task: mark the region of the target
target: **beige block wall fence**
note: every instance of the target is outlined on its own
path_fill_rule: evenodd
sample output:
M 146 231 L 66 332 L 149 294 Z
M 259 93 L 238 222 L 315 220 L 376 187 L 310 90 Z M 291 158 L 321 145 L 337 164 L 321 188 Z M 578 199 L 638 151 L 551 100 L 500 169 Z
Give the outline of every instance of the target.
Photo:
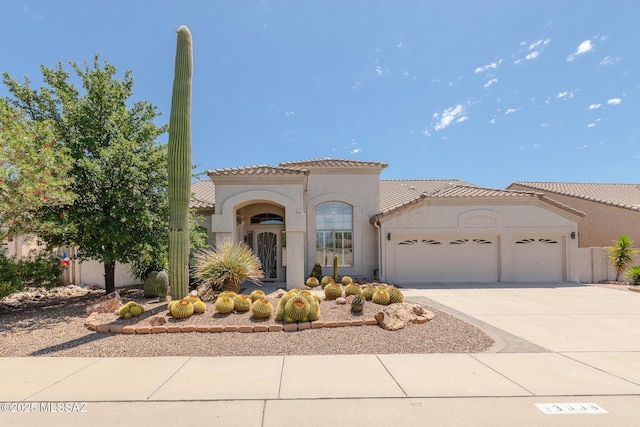
M 597 283 L 600 281 L 615 280 L 616 272 L 614 268 L 609 263 L 608 257 L 609 255 L 607 247 L 594 247 L 590 248 L 579 248 L 578 253 L 579 271 L 580 283 Z M 630 266 L 635 266 L 640 265 L 640 248 L 639 250 Z M 619 279 L 624 281 L 624 278 Z
M 597 283 L 600 281 L 615 280 L 615 269 L 608 264 L 608 248 L 604 247 L 595 247 L 593 248 L 579 248 L 578 253 L 579 283 Z M 78 284 L 98 286 L 104 289 L 104 272 L 103 265 L 94 261 L 80 263 L 76 261 L 71 263 L 63 278 L 66 284 Z M 116 264 L 116 287 L 128 286 L 134 284 L 139 284 L 142 282 L 130 273 L 130 267 L 126 264 Z M 635 256 L 632 266 L 640 265 L 640 253 Z

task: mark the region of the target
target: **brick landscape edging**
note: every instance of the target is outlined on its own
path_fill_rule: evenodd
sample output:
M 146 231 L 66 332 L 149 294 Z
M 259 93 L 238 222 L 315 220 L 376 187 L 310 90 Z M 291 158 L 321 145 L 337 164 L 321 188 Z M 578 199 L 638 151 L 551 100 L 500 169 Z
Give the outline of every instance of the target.
M 377 319 L 373 318 L 323 322 L 321 321 L 281 324 L 257 325 L 252 326 L 218 325 L 174 325 L 144 326 L 113 324 L 102 324 L 97 322 L 96 317 L 99 314 L 93 311 L 87 318 L 85 322 L 86 327 L 91 330 L 104 333 L 141 334 L 174 333 L 205 332 L 214 333 L 230 332 L 249 333 L 272 332 L 290 332 L 308 329 L 347 327 L 378 325 Z M 423 323 L 430 319 L 424 318 L 424 322 L 418 321 L 418 323 Z

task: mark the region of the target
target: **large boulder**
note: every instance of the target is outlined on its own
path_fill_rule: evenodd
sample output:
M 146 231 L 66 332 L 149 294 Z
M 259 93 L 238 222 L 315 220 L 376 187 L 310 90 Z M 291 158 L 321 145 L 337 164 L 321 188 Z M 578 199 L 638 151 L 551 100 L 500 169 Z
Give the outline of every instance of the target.
M 434 318 L 434 313 L 417 304 L 408 303 L 396 303 L 388 306 L 374 316 L 382 328 L 388 330 L 398 330 L 404 328 L 407 324 L 418 323 L 423 323 Z

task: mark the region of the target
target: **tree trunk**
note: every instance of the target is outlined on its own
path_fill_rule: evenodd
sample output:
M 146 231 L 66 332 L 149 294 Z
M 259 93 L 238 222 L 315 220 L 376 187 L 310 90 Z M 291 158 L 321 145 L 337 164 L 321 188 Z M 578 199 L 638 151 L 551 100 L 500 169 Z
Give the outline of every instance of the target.
M 105 279 L 105 286 L 106 294 L 109 294 L 115 292 L 115 262 L 110 262 L 108 263 L 104 263 Z

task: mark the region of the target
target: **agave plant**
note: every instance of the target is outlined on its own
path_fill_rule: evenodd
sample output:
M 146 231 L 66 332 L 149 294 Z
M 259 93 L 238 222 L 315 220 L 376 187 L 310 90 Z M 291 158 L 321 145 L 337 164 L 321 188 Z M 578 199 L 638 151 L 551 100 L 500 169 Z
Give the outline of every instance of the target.
M 633 266 L 635 267 L 631 267 L 626 271 L 625 275 L 628 280 L 630 285 L 636 286 L 640 286 L 640 266 Z
M 215 248 L 208 248 L 198 251 L 194 256 L 194 263 L 192 268 L 193 276 L 203 286 L 209 286 L 215 290 L 239 292 L 241 281 L 247 280 L 259 285 L 264 275 L 260 260 L 244 242 L 233 242 L 228 239 L 217 244 Z

